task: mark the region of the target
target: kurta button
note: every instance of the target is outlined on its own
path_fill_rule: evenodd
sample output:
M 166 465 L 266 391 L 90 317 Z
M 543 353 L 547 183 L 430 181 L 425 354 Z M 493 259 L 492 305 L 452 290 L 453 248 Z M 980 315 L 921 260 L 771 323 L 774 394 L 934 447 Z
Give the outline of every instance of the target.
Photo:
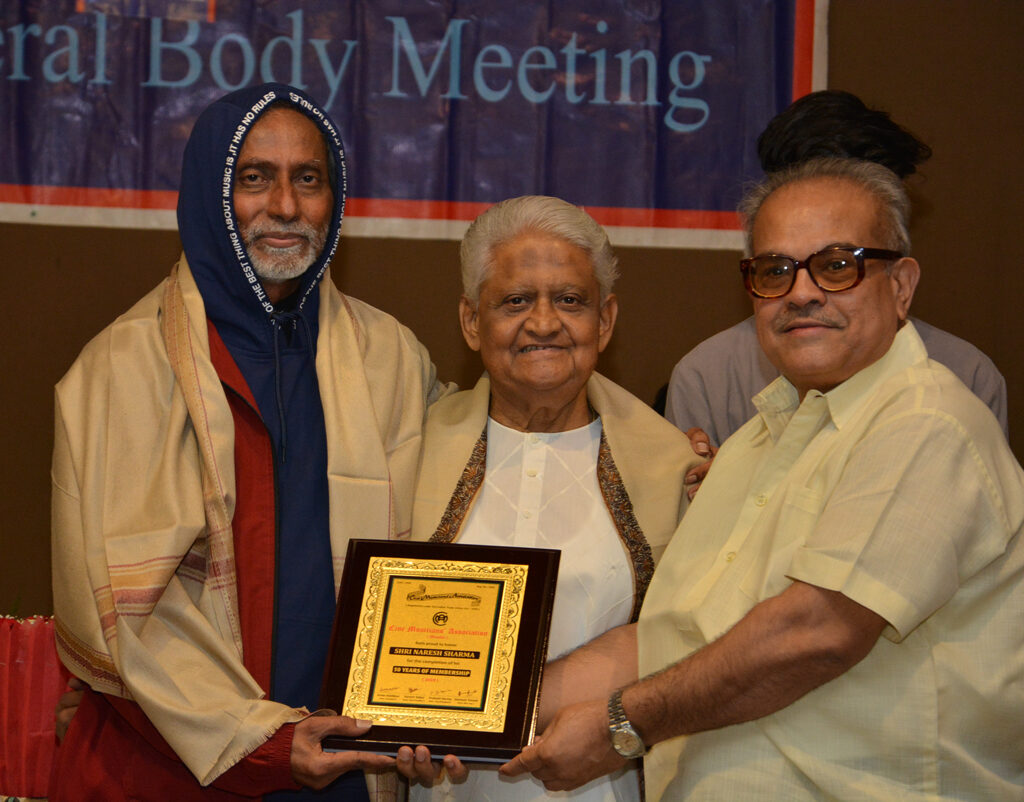
M 534 433 L 532 433 L 529 437 L 529 442 L 532 444 L 536 444 L 538 443 L 540 439 L 538 435 Z
M 526 471 L 527 476 L 532 478 L 537 476 L 538 471 L 535 468 L 531 468 Z
M 756 497 L 755 502 L 757 506 L 762 507 L 766 505 L 769 497 L 765 494 L 760 494 Z
M 532 517 L 532 515 L 531 511 L 527 510 L 523 512 L 523 517 L 528 519 Z
M 736 555 L 735 551 L 730 551 L 725 555 L 725 559 L 727 562 L 731 562 L 735 559 Z

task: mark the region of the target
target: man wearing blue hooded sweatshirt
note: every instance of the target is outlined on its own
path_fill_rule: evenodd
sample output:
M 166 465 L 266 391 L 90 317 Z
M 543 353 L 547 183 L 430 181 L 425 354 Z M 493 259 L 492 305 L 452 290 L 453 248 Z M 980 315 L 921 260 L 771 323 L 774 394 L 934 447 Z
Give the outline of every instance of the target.
M 409 530 L 412 492 L 425 407 L 445 392 L 423 346 L 392 317 L 337 292 L 327 270 L 338 240 L 345 199 L 345 161 L 337 129 L 316 102 L 292 87 L 270 84 L 231 93 L 200 114 L 185 150 L 177 213 L 184 254 L 165 281 L 88 344 L 56 389 L 56 429 L 52 476 L 54 595 L 59 651 L 64 662 L 88 687 L 57 756 L 51 800 L 234 799 L 331 784 L 331 799 L 367 799 L 362 770 L 391 766 L 392 759 L 363 753 L 323 753 L 319 741 L 329 733 L 359 734 L 369 725 L 338 716 L 307 717 L 316 706 L 347 541 L 352 537 L 396 538 Z

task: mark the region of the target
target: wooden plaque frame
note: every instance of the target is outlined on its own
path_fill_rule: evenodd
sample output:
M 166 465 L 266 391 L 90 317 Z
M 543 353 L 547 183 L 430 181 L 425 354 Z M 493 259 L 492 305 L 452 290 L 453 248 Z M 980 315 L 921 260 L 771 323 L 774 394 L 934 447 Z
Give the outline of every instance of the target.
M 401 745 L 427 745 L 435 758 L 451 753 L 467 761 L 504 762 L 519 753 L 533 739 L 560 555 L 558 550 L 399 541 L 352 540 L 349 544 L 320 700 L 321 707 L 376 722 L 367 733 L 357 738 L 331 736 L 323 742 L 324 749 L 370 751 L 394 754 Z M 445 694 L 444 685 L 463 682 L 480 691 L 450 691 L 474 699 L 466 709 L 450 699 L 436 704 L 418 697 L 381 702 L 377 695 L 386 678 L 390 694 L 400 684 L 410 692 L 425 693 L 422 681 L 440 683 L 438 693 Z M 490 649 L 460 649 L 459 625 L 447 626 L 449 614 L 457 621 L 460 607 L 481 606 L 475 620 L 493 621 L 493 629 L 485 639 Z M 388 623 L 430 613 L 436 608 L 425 626 L 404 627 Z M 473 680 L 460 666 L 477 664 Z M 395 635 L 390 630 L 415 629 L 416 635 Z M 393 638 L 406 638 L 403 646 L 395 647 Z M 483 602 L 474 588 L 487 590 Z M 465 680 L 447 678 L 454 674 L 466 674 Z M 427 588 L 448 592 L 428 593 Z

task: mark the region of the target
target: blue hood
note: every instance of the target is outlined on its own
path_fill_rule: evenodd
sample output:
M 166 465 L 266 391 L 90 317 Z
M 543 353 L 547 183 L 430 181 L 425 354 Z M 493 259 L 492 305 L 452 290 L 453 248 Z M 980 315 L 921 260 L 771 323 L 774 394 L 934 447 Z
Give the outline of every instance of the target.
M 337 248 L 346 195 L 346 175 L 344 153 L 337 127 L 308 95 L 292 87 L 273 83 L 231 92 L 205 109 L 197 120 L 185 148 L 178 205 L 179 230 L 187 260 L 204 301 L 206 314 L 224 341 L 253 394 L 280 458 L 285 460 L 299 414 L 307 414 L 310 402 L 319 405 L 313 366 L 317 341 L 320 281 Z M 233 199 L 235 167 L 247 134 L 272 105 L 283 102 L 308 117 L 322 132 L 327 145 L 334 201 L 330 226 L 323 251 L 302 276 L 298 290 L 274 307 L 256 276 L 238 228 Z M 314 414 L 322 420 L 321 409 Z
M 284 101 L 313 121 L 323 133 L 332 167 L 334 198 L 332 219 L 324 250 L 303 276 L 299 290 L 288 305 L 295 311 L 309 313 L 307 307 L 318 300 L 319 281 L 337 248 L 346 196 L 346 173 L 344 153 L 338 130 L 324 111 L 306 93 L 285 85 L 271 83 L 232 92 L 207 107 L 199 116 L 185 148 L 177 212 L 179 229 L 186 257 L 204 299 L 208 315 L 223 336 L 222 323 L 231 328 L 239 327 L 260 339 L 271 337 L 270 319 L 274 309 L 254 274 L 238 229 L 233 200 L 234 166 L 248 132 L 273 102 Z

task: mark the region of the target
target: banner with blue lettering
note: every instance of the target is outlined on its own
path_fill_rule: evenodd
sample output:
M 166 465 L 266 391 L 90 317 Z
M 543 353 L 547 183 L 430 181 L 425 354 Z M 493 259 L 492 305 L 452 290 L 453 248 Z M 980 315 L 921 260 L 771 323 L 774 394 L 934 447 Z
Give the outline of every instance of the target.
M 172 227 L 182 150 L 196 115 L 216 97 L 242 86 L 273 80 L 304 88 L 325 107 L 339 126 L 348 156 L 349 196 L 345 227 L 348 234 L 408 237 L 459 237 L 477 213 L 502 198 L 524 194 L 553 194 L 586 207 L 619 244 L 740 247 L 735 205 L 744 181 L 758 176 L 755 139 L 768 120 L 796 97 L 824 85 L 826 0 L 448 0 L 9 0 L 0 17 L 0 220 L 84 225 Z

